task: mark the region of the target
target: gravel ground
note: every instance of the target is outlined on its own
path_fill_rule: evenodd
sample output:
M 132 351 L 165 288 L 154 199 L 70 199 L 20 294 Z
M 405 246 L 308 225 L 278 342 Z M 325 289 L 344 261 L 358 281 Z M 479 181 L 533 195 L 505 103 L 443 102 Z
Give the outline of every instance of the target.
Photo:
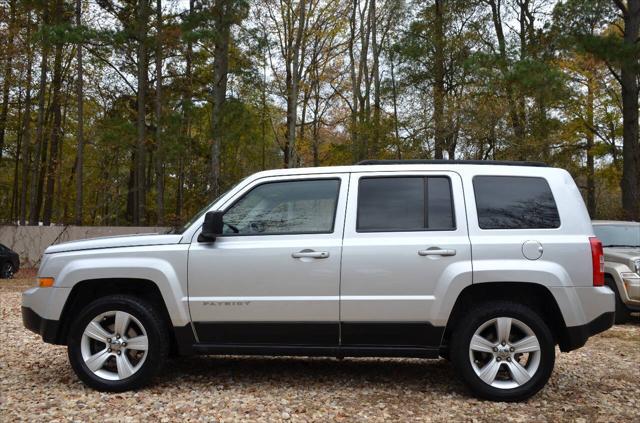
M 457 379 L 450 364 L 442 360 L 391 359 L 254 358 L 246 357 L 194 357 L 172 360 L 153 386 L 134 393 L 106 394 L 90 390 L 77 380 L 68 363 L 65 348 L 42 343 L 39 337 L 22 327 L 20 313 L 20 292 L 33 284 L 30 280 L 0 281 L 0 422 L 21 420 L 38 421 L 221 421 L 354 421 L 367 420 L 408 421 L 574 421 L 579 422 L 598 421 L 625 422 L 640 421 L 640 323 L 618 326 L 589 340 L 586 347 L 568 354 L 558 354 L 554 373 L 548 385 L 536 396 L 527 402 L 518 404 L 494 403 L 475 400 Z

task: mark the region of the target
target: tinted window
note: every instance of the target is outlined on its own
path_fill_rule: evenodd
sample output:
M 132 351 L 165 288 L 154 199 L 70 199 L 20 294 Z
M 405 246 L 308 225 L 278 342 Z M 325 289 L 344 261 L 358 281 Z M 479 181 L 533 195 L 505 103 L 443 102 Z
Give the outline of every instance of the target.
M 479 225 L 483 229 L 535 229 L 556 228 L 560 226 L 559 214 L 550 188 L 545 179 L 532 177 L 475 176 L 473 181 Z
M 625 225 L 621 224 L 611 225 L 593 225 L 595 235 L 601 240 L 604 247 L 617 246 L 640 247 L 640 224 L 631 224 Z
M 439 177 L 426 178 L 427 186 L 427 227 L 432 230 L 437 229 L 452 229 L 455 227 L 453 213 L 450 182 L 449 178 Z
M 313 180 L 265 183 L 254 188 L 231 207 L 224 215 L 225 234 L 256 235 L 265 235 L 307 233 L 328 233 L 333 231 L 334 220 L 338 196 L 340 180 L 335 179 Z
M 360 178 L 358 193 L 357 231 L 408 231 L 431 230 L 446 230 L 455 229 L 451 197 L 450 180 L 445 177 L 390 177 L 380 178 Z

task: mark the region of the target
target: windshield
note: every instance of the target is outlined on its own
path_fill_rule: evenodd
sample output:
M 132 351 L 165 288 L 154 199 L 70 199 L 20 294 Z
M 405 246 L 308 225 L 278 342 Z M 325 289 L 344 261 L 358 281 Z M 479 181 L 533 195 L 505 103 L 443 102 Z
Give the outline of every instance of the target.
M 602 241 L 603 247 L 640 247 L 640 224 L 635 224 L 623 225 L 620 224 L 616 225 L 595 225 L 593 226 L 596 236 Z

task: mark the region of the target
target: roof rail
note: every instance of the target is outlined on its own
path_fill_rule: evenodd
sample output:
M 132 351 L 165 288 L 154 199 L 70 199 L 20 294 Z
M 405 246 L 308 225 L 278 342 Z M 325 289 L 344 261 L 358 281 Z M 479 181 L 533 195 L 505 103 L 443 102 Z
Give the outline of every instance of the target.
M 489 160 L 457 160 L 435 159 L 409 159 L 407 160 L 364 160 L 355 164 L 360 165 L 390 165 L 413 164 L 436 164 L 447 165 L 456 164 L 479 165 L 491 165 L 514 166 L 548 167 L 547 163 L 531 161 L 511 161 Z

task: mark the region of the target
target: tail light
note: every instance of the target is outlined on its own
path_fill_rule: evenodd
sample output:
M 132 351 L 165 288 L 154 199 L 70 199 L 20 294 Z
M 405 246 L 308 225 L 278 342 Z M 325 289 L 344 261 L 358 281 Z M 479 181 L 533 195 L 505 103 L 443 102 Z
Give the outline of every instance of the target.
M 589 238 L 591 249 L 592 260 L 593 278 L 593 286 L 604 286 L 604 256 L 602 244 L 600 240 L 596 237 L 591 237 Z

